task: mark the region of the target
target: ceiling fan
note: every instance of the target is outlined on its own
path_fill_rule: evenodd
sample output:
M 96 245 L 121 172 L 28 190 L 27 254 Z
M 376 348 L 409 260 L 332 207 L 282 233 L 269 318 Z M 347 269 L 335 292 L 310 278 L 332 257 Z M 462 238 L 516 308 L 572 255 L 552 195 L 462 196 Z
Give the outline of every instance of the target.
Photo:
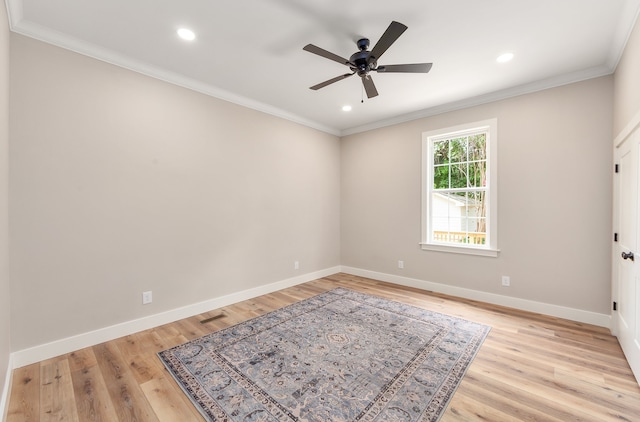
M 365 38 L 360 39 L 356 42 L 359 51 L 355 53 L 348 59 L 342 57 L 311 44 L 306 45 L 303 50 L 307 51 L 348 66 L 352 72 L 341 75 L 310 87 L 314 91 L 339 81 L 347 78 L 357 73 L 361 78 L 368 98 L 372 98 L 379 95 L 369 72 L 398 73 L 429 73 L 433 63 L 403 64 L 379 66 L 377 62 L 382 55 L 404 32 L 408 27 L 393 20 L 387 29 L 371 51 L 367 50 L 370 44 L 369 39 Z

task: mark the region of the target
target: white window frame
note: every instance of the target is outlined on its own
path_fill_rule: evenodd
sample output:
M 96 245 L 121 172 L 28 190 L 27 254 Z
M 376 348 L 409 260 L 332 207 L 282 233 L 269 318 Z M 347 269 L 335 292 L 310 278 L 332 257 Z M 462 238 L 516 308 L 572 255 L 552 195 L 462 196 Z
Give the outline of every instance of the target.
M 476 122 L 422 133 L 422 240 L 420 244 L 423 250 L 458 253 L 493 257 L 497 257 L 499 252 L 497 245 L 498 198 L 497 185 L 497 118 Z M 462 244 L 455 244 L 432 241 L 432 225 L 431 218 L 432 212 L 430 199 L 433 192 L 433 147 L 434 141 L 445 139 L 472 133 L 481 131 L 487 131 L 486 147 L 487 165 L 487 174 L 485 199 L 487 203 L 486 218 L 486 240 L 484 245 Z

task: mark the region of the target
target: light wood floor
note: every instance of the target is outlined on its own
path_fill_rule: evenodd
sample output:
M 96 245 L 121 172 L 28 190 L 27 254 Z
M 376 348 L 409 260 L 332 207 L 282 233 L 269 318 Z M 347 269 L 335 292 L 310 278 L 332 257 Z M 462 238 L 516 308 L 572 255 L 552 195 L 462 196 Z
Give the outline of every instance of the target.
M 338 274 L 223 308 L 224 317 L 205 324 L 199 322 L 216 314 L 214 311 L 125 337 L 15 370 L 10 400 L 8 422 L 31 421 L 202 421 L 201 417 L 167 372 L 155 354 L 162 350 L 330 289 L 341 286 L 490 325 L 492 329 L 468 371 L 441 421 L 640 421 L 640 390 L 616 340 L 603 328 L 398 286 L 345 274 Z

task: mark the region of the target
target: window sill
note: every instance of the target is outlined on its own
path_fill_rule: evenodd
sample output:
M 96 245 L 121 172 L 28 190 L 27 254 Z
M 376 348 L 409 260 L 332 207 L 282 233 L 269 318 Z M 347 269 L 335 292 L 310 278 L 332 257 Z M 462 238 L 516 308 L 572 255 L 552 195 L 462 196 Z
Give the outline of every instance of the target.
M 458 246 L 454 246 L 439 244 L 424 243 L 420 243 L 421 249 L 424 250 L 452 253 L 481 256 L 492 257 L 497 257 L 500 251 L 497 249 L 482 248 L 472 247 Z

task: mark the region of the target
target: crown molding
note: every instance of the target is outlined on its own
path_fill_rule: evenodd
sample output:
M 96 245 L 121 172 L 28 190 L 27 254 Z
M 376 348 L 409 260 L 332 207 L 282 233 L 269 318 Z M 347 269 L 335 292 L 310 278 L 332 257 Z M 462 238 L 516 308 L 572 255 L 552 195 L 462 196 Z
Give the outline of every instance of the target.
M 562 75 L 502 90 L 497 91 L 474 97 L 429 108 L 364 125 L 346 129 L 341 132 L 342 137 L 407 122 L 480 105 L 540 91 L 612 74 L 614 70 L 605 65 Z
M 23 19 L 23 0 L 6 0 L 6 6 L 7 12 L 9 19 L 9 26 L 12 31 Z
M 620 16 L 616 32 L 613 39 L 612 46 L 607 62 L 608 67 L 615 70 L 625 50 L 627 43 L 640 14 L 640 0 L 626 0 L 623 6 L 623 10 Z
M 177 73 L 168 71 L 132 58 L 50 29 L 27 21 L 22 20 L 22 0 L 7 0 L 11 5 L 11 31 L 59 47 L 160 80 L 176 85 L 216 98 L 283 119 L 336 136 L 340 136 L 339 130 L 258 101 L 251 99 Z
M 626 0 L 618 29 L 614 36 L 611 52 L 604 65 L 494 92 L 409 113 L 346 129 L 341 129 L 323 124 L 255 100 L 231 92 L 176 73 L 167 71 L 132 58 L 24 20 L 23 15 L 23 0 L 6 0 L 11 31 L 108 63 L 210 96 L 277 117 L 339 137 L 355 134 L 479 105 L 611 74 L 621 58 L 628 39 L 640 13 L 640 0 Z

